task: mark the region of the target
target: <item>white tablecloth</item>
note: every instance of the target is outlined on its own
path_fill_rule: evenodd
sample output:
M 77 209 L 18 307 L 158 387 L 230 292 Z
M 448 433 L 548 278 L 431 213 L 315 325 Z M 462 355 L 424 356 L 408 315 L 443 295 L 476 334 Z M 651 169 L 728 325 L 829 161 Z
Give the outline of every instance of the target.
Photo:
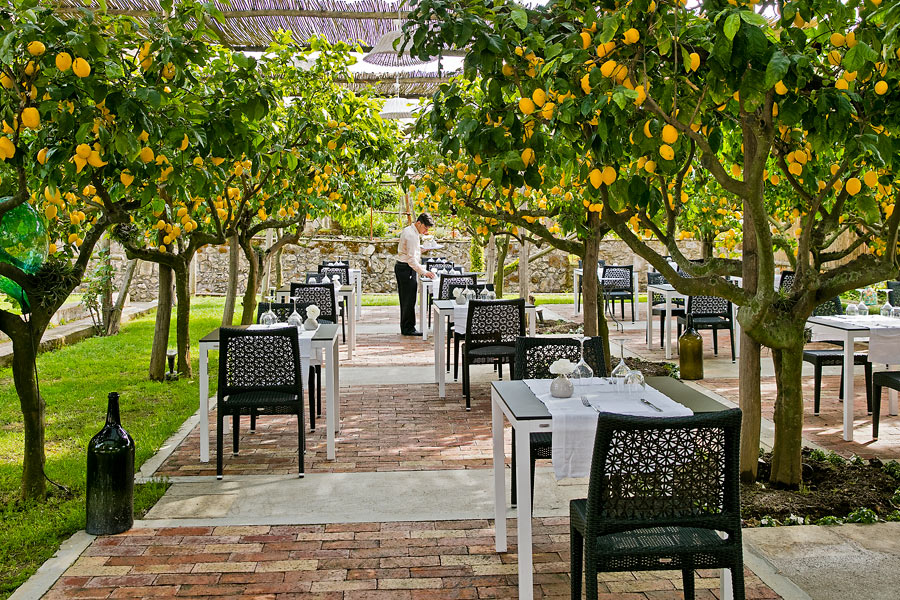
M 900 319 L 878 315 L 860 315 L 854 316 L 839 315 L 835 316 L 822 317 L 823 320 L 839 323 L 848 323 L 854 326 L 868 328 L 869 348 L 869 361 L 876 364 L 897 364 L 900 360 Z M 821 341 L 835 338 L 833 331 L 827 330 L 821 330 L 813 325 L 813 341 Z
M 311 341 L 317 330 L 309 330 L 298 328 L 299 350 L 301 361 L 301 372 L 305 378 L 309 370 L 312 353 L 311 346 Z M 280 323 L 273 326 L 258 324 L 249 325 L 248 330 L 261 330 L 280 327 L 284 327 L 285 323 Z
M 643 392 L 620 392 L 604 378 L 592 378 L 589 383 L 576 385 L 572 397 L 562 399 L 552 397 L 550 393 L 551 379 L 525 380 L 526 385 L 547 407 L 551 415 L 553 436 L 552 461 L 556 478 L 589 476 L 597 423 L 597 411 L 630 415 L 660 417 L 692 416 L 693 412 L 688 408 L 676 402 L 650 386 L 646 386 Z M 641 397 L 646 399 L 662 411 L 657 411 L 640 401 Z M 583 394 L 592 407 L 585 407 L 581 399 Z

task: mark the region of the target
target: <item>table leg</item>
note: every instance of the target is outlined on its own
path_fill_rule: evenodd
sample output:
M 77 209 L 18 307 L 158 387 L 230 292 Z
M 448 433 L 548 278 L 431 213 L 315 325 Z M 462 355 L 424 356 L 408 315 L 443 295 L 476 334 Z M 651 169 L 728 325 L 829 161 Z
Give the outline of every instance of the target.
M 356 317 L 354 313 L 355 297 L 355 292 L 351 291 L 348 298 L 347 315 L 349 322 L 348 360 L 352 360 L 354 351 L 356 347 Z
M 647 349 L 652 350 L 653 330 L 652 307 L 652 298 L 653 294 L 648 290 L 646 300 L 646 315 L 647 319 L 645 328 L 647 341 Z
M 530 433 L 520 431 L 516 448 L 517 474 L 517 541 L 519 596 L 519 600 L 533 600 L 533 567 L 532 516 L 530 470 L 530 445 L 529 441 Z
M 666 293 L 665 298 L 665 359 L 671 359 L 672 355 L 671 340 L 672 342 L 672 326 L 671 322 L 672 304 L 672 299 L 670 295 Z
M 735 342 L 735 357 L 736 359 L 740 358 L 740 350 L 741 328 L 740 324 L 736 317 L 736 311 L 737 307 L 733 307 L 734 312 L 733 315 L 734 330 L 733 333 L 735 337 L 734 344 Z
M 336 413 L 337 409 L 338 379 L 337 374 L 338 352 L 338 347 L 335 339 L 330 347 L 326 349 L 324 365 L 326 372 L 326 456 L 328 460 L 335 460 L 335 428 L 338 421 Z
M 492 387 L 492 429 L 494 490 L 495 510 L 495 544 L 497 552 L 507 552 L 506 506 L 505 485 L 505 456 L 503 422 L 504 418 L 500 405 L 500 399 Z
M 434 342 L 435 382 L 438 384 L 439 398 L 445 398 L 445 381 L 446 377 L 445 370 L 445 354 L 444 349 L 447 332 L 445 330 L 445 321 L 437 306 L 433 304 L 432 309 L 432 316 L 435 323 Z
M 200 428 L 200 462 L 209 462 L 209 390 L 208 367 L 208 348 L 203 344 L 199 344 L 199 406 Z
M 426 316 L 425 311 L 427 306 L 426 291 L 426 284 L 417 276 L 418 281 L 419 317 L 419 331 L 421 331 L 423 336 L 423 340 L 427 340 L 428 334 L 426 323 Z
M 528 325 L 529 331 L 529 336 L 534 337 L 536 336 L 536 326 L 537 316 L 536 309 L 531 309 L 528 313 L 529 321 Z
M 846 441 L 853 441 L 854 413 L 854 336 L 849 332 L 847 332 L 844 341 L 844 359 L 843 363 L 844 375 L 843 429 L 843 439 Z
M 895 416 L 898 414 L 898 395 L 897 391 L 893 389 L 889 389 L 888 394 L 889 403 L 888 406 L 888 414 Z M 892 365 L 887 365 L 887 369 L 891 371 Z
M 362 303 L 361 299 L 362 295 L 362 288 L 361 273 L 357 273 L 355 281 L 356 289 L 356 302 L 357 318 L 361 320 L 362 314 Z
M 340 411 L 340 371 L 339 351 L 336 339 L 333 348 L 333 367 L 334 405 L 334 416 L 335 420 L 334 425 L 334 432 L 339 433 L 341 428 Z

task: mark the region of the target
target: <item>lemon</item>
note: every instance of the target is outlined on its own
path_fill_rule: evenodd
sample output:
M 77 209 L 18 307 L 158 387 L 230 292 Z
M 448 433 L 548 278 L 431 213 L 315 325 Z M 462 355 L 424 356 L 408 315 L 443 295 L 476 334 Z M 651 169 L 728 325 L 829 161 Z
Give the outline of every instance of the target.
M 803 168 L 801 164 L 794 162 L 789 165 L 788 171 L 793 175 L 798 176 L 802 174 Z
M 736 178 L 740 177 L 742 172 L 741 166 L 737 164 L 733 164 L 731 168 L 732 175 Z
M 521 157 L 526 166 L 530 165 L 534 162 L 535 158 L 533 149 L 529 148 L 525 148 L 521 153 Z
M 30 76 L 34 74 L 38 68 L 34 61 L 28 61 L 25 68 L 25 75 Z
M 666 160 L 674 160 L 674 150 L 668 144 L 664 144 L 660 146 L 659 152 L 661 157 Z
M 507 77 L 512 77 L 514 74 L 514 68 L 510 65 L 508 64 L 504 64 L 502 68 L 502 74 Z
M 583 50 L 590 47 L 592 39 L 590 34 L 586 32 L 581 32 L 580 36 Z
M 780 95 L 784 95 L 788 93 L 788 88 L 784 85 L 783 81 L 778 81 L 775 85 L 775 92 Z
M 338 126 L 338 122 L 335 120 L 332 119 L 328 121 L 327 126 L 330 128 L 337 128 Z
M 173 79 L 175 75 L 176 70 L 174 64 L 168 62 L 161 71 L 161 75 L 164 79 L 169 80 Z
M 866 185 L 872 188 L 876 187 L 878 184 L 878 179 L 877 174 L 873 171 L 867 171 L 864 176 L 864 181 Z
M 829 40 L 831 44 L 836 47 L 843 47 L 845 43 L 845 36 L 840 33 L 836 32 L 831 34 Z
M 842 58 L 841 53 L 836 50 L 831 50 L 827 55 L 828 62 L 834 66 L 840 66 Z
M 877 7 L 881 5 L 882 0 L 871 0 L 872 4 Z
M 38 152 L 37 157 L 38 162 L 42 165 L 46 164 L 48 148 L 43 148 Z
M 857 43 L 855 32 L 851 31 L 846 35 L 845 40 L 845 45 L 849 48 L 854 47 Z
M 643 104 L 647 97 L 645 90 L 643 85 L 639 85 L 635 87 L 635 90 L 638 94 L 637 98 L 634 101 L 635 106 L 639 106 Z
M 611 166 L 604 166 L 602 170 L 602 179 L 603 183 L 607 185 L 611 185 L 615 181 L 617 177 L 617 173 L 615 169 Z
M 624 43 L 628 45 L 634 44 L 639 41 L 640 37 L 640 32 L 634 28 L 630 28 L 629 30 L 625 31 L 623 35 Z
M 140 152 L 140 158 L 143 163 L 148 163 L 153 161 L 155 155 L 152 149 L 148 147 L 143 147 Z
M 690 62 L 689 67 L 691 71 L 697 71 L 700 65 L 700 57 L 698 53 L 694 52 L 689 54 Z
M 650 129 L 650 122 L 649 120 L 645 122 L 643 129 L 644 134 L 647 138 L 651 138 L 653 137 L 652 133 Z
M 7 89 L 11 89 L 14 87 L 14 83 L 12 79 L 8 77 L 5 73 L 0 73 L 0 85 Z
M 802 17 L 798 11 L 795 15 L 793 22 L 796 27 L 800 28 L 804 27 L 806 23 L 804 19 Z
M 212 161 L 214 165 L 218 167 L 223 161 L 224 163 L 224 158 L 218 157 L 212 157 Z
M 585 74 L 580 81 L 582 89 L 586 95 L 591 93 L 591 88 L 589 80 L 589 74 Z
M 602 64 L 600 68 L 601 70 L 601 74 L 605 77 L 610 77 L 613 73 L 617 65 L 616 61 L 612 60 L 608 60 Z
M 45 216 L 48 220 L 52 220 L 56 218 L 58 213 L 58 207 L 52 204 L 46 207 L 44 211 Z
M 521 98 L 518 103 L 519 110 L 526 115 L 531 115 L 535 110 L 535 105 L 533 101 L 529 98 Z
M 861 191 L 862 184 L 858 178 L 852 176 L 847 182 L 845 187 L 847 192 L 852 196 L 854 196 Z
M 552 119 L 554 113 L 555 105 L 553 102 L 548 102 L 542 107 L 541 114 L 542 117 L 548 120 Z
M 91 147 L 87 144 L 83 143 L 76 146 L 76 155 L 85 160 L 89 157 L 91 152 Z
M 52 255 L 56 253 L 57 251 L 57 247 L 55 243 L 50 243 L 48 247 L 48 253 Z
M 38 109 L 34 107 L 27 107 L 22 112 L 21 116 L 22 124 L 29 129 L 38 129 L 40 126 L 40 115 Z
M 771 183 L 776 186 L 779 185 L 780 181 L 780 177 L 776 174 L 772 174 L 770 178 Z
M 601 170 L 595 167 L 589 174 L 589 180 L 591 184 L 595 189 L 599 188 L 603 181 L 603 178 Z
M 667 123 L 663 128 L 661 136 L 663 141 L 667 144 L 672 144 L 676 142 L 678 137 L 678 133 L 675 127 Z
M 329 140 L 327 146 L 329 150 L 334 150 L 337 148 L 337 144 L 335 140 Z
M 189 145 L 189 140 L 186 134 L 185 134 L 182 141 L 180 145 L 180 150 L 183 151 L 187 149 Z
M 857 78 L 857 73 L 856 71 L 850 72 L 846 72 L 846 71 L 842 74 L 842 78 L 846 79 L 848 82 L 853 81 Z
M 835 84 L 835 88 L 841 90 L 846 90 L 849 88 L 849 84 L 846 79 L 840 78 L 836 80 Z
M 133 182 L 134 176 L 130 174 L 126 169 L 120 175 L 120 181 L 126 188 L 130 186 Z
M 46 50 L 46 46 L 41 42 L 36 40 L 31 42 L 27 46 L 27 51 L 33 56 L 38 57 L 44 54 Z
M 541 107 L 545 105 L 546 99 L 546 92 L 541 88 L 536 88 L 532 93 L 532 99 L 536 107 Z
M 91 72 L 91 68 L 89 63 L 84 59 L 79 57 L 74 60 L 72 67 L 74 73 L 77 77 L 82 78 L 89 76 Z
M 644 163 L 644 168 L 646 172 L 651 173 L 655 172 L 656 166 L 656 162 L 652 160 L 649 160 Z
M 883 95 L 887 93 L 888 89 L 888 85 L 886 81 L 880 80 L 875 84 L 874 89 L 877 95 Z
M 71 68 L 72 64 L 72 57 L 66 52 L 62 52 L 57 54 L 55 58 L 55 65 L 59 71 L 64 72 Z
M 98 151 L 91 151 L 87 161 L 91 166 L 98 168 L 103 166 L 107 164 L 107 162 L 103 161 Z

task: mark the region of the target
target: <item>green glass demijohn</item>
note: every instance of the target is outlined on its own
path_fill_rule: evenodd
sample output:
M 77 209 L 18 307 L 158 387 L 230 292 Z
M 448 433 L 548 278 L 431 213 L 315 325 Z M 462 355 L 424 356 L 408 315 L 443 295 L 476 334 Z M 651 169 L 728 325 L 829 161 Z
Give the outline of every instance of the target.
M 133 507 L 135 444 L 131 437 L 121 426 L 119 412 L 119 394 L 113 391 L 108 398 L 108 411 L 105 425 L 88 443 L 87 464 L 86 527 L 87 534 L 104 535 L 121 533 L 131 528 L 133 524 Z
M 701 335 L 694 329 L 692 317 L 689 313 L 687 319 L 686 329 L 678 340 L 680 371 L 681 380 L 696 380 L 703 379 L 703 340 Z

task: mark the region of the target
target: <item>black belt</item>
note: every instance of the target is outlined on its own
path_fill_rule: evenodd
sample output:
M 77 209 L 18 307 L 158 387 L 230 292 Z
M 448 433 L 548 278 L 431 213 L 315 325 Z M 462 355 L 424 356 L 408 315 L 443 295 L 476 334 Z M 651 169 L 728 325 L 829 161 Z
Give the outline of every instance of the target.
M 400 261 L 397 261 L 395 264 L 396 267 L 405 267 L 411 270 L 413 270 L 412 267 L 409 266 L 408 263 Z

